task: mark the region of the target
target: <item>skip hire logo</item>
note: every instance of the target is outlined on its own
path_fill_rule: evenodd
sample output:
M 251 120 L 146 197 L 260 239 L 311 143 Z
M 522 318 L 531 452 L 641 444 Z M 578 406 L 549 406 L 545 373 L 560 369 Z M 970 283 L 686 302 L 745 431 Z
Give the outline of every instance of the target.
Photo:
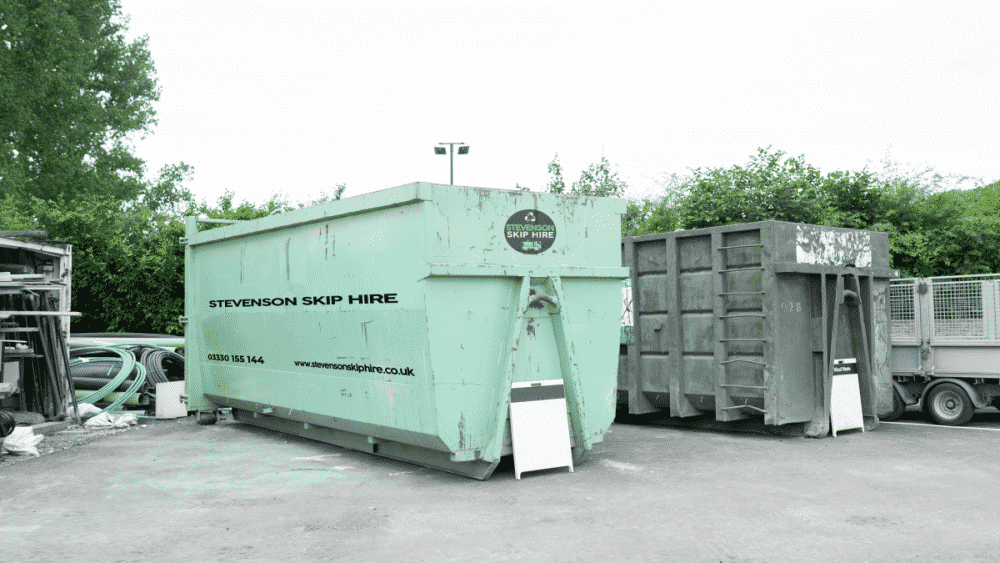
M 542 211 L 527 209 L 514 213 L 507 221 L 505 227 L 505 237 L 508 243 L 515 251 L 526 254 L 538 254 L 550 248 L 554 243 L 556 236 L 556 228 L 552 219 Z

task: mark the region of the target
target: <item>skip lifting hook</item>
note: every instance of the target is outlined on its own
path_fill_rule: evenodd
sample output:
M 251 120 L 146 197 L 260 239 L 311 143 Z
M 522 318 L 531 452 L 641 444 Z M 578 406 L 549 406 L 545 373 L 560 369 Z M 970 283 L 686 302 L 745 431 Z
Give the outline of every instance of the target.
M 543 306 L 540 302 L 547 302 L 555 308 L 558 309 L 559 305 L 555 298 L 551 297 L 551 296 L 539 293 L 534 290 L 530 290 L 530 295 L 528 303 L 528 308 L 542 308 Z
M 845 300 L 850 300 L 854 303 L 860 304 L 860 298 L 857 292 L 852 290 L 846 289 L 842 292 Z M 847 270 L 852 270 L 856 268 L 856 264 L 852 262 L 848 262 L 842 266 Z M 860 289 L 859 287 L 856 289 Z M 856 280 L 856 273 L 855 278 Z

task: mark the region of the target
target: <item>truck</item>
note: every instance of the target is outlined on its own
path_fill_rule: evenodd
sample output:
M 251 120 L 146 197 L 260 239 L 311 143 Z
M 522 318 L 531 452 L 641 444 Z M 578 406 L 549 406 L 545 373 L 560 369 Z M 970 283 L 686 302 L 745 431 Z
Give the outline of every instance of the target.
M 890 283 L 891 352 L 892 382 L 894 393 L 893 412 L 882 420 L 893 420 L 901 416 L 908 406 L 917 405 L 938 425 L 961 425 L 969 422 L 977 408 L 1000 407 L 1000 274 L 897 279 Z

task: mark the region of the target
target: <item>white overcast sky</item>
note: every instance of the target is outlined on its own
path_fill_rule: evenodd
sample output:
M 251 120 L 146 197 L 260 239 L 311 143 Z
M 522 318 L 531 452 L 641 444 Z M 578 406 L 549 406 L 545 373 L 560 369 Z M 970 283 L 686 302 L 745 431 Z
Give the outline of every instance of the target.
M 517 183 L 541 190 L 547 180 L 547 164 L 558 152 L 568 186 L 587 165 L 605 155 L 636 197 L 658 194 L 657 180 L 689 168 L 742 165 L 758 147 L 773 146 L 827 171 L 861 168 L 888 155 L 899 162 L 982 178 L 987 183 L 1000 180 L 1000 2 L 809 2 L 525 4 L 480 2 L 434 3 L 121 0 L 132 35 L 148 34 L 162 95 L 157 106 L 159 126 L 136 146 L 151 170 L 182 160 L 196 168 L 190 187 L 198 199 L 213 201 L 228 188 L 239 198 L 259 203 L 280 192 L 293 201 L 305 201 L 344 182 L 349 196 L 417 181 L 448 183 L 448 157 L 433 154 L 437 142 L 460 141 L 470 145 L 469 155 L 455 155 L 455 184 L 510 189 Z

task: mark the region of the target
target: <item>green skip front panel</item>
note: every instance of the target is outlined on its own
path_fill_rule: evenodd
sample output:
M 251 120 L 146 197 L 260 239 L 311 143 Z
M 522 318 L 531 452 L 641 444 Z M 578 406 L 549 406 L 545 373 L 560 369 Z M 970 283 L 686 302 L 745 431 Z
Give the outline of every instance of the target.
M 509 395 L 512 382 L 559 379 L 564 380 L 574 453 L 578 459 L 602 440 L 615 415 L 617 348 L 620 330 L 621 285 L 629 270 L 620 266 L 620 217 L 626 205 L 620 200 L 416 183 L 255 220 L 200 230 L 198 219 L 188 218 L 186 238 L 186 377 L 189 410 L 206 411 L 229 406 L 238 420 L 355 449 L 482 479 L 489 478 L 502 456 L 510 454 Z

